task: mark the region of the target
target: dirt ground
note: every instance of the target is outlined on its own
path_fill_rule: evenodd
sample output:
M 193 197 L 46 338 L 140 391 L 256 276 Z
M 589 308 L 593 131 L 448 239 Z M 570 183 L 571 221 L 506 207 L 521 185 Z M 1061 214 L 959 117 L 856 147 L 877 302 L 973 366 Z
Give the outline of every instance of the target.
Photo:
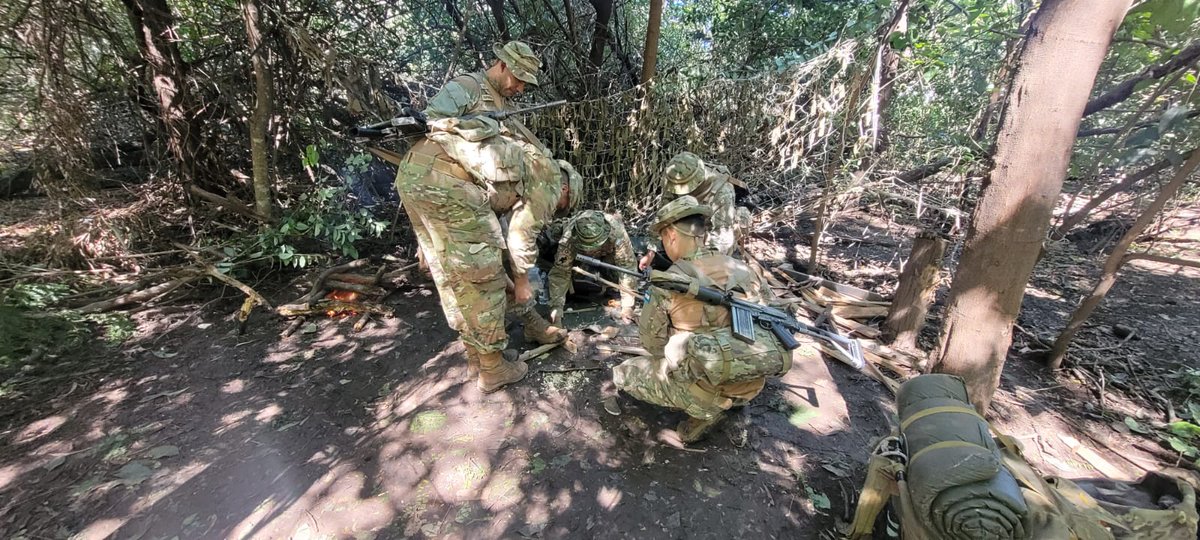
M 625 399 L 621 416 L 606 414 L 598 390 L 622 355 L 596 350 L 601 337 L 576 330 L 584 344 L 576 355 L 561 349 L 531 363 L 531 376 L 505 391 L 483 396 L 466 377 L 464 353 L 443 321 L 432 285 L 417 277 L 389 300 L 397 314 L 352 334 L 350 320 L 321 320 L 284 339 L 282 322 L 257 315 L 240 336 L 233 315 L 241 300 L 233 293 L 141 312 L 138 335 L 115 349 L 97 343 L 69 354 L 88 361 L 82 375 L 62 377 L 47 393 L 3 401 L 0 424 L 0 537 L 7 538 L 763 538 L 836 538 L 838 525 L 848 519 L 872 441 L 888 431 L 893 413 L 890 395 L 880 385 L 835 362 L 812 358 L 802 361 L 701 443 L 681 449 L 669 433 L 682 416 Z M 1162 417 L 1140 388 L 1170 382 L 1165 373 L 1199 365 L 1200 276 L 1139 263 L 1121 282 L 1085 331 L 1070 370 L 1050 375 L 1034 362 L 1037 336 L 1052 336 L 1093 278 L 1098 261 L 1064 241 L 1053 246 L 1030 286 L 1011 358 L 991 413 L 998 428 L 1024 442 L 1029 459 L 1047 475 L 1137 477 L 1143 470 L 1181 464 L 1169 447 L 1121 428 L 1123 416 Z M 913 230 L 858 211 L 840 218 L 827 243 L 832 278 L 890 293 Z M 761 238 L 763 259 L 781 261 L 800 252 L 793 237 Z M 573 314 L 573 327 L 614 324 L 596 310 Z M 275 302 L 296 298 L 302 287 L 258 285 Z M 1118 323 L 1136 326 L 1140 338 L 1121 342 L 1108 329 Z M 614 342 L 633 344 L 634 329 L 626 327 Z M 515 327 L 511 345 L 527 350 Z M 1112 378 L 1118 368 L 1128 372 L 1121 386 Z M 1101 386 L 1095 374 L 1112 371 Z

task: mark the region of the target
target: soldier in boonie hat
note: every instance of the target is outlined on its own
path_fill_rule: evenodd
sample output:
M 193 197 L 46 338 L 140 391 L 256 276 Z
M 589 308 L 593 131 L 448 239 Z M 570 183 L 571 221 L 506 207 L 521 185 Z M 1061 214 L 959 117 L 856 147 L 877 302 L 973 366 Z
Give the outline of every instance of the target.
M 587 210 L 577 216 L 574 225 L 574 234 L 577 240 L 580 251 L 587 253 L 595 252 L 602 248 L 609 239 L 610 229 L 602 212 L 595 210 Z
M 670 202 L 659 209 L 656 213 L 654 221 L 650 227 L 650 231 L 659 236 L 665 228 L 670 226 L 679 232 L 688 236 L 696 237 L 705 235 L 709 219 L 712 215 L 711 208 L 698 202 L 696 198 L 689 195 L 685 195 Z M 703 216 L 704 220 L 697 223 L 676 223 L 685 218 L 695 215 Z
M 560 167 L 565 178 L 563 188 L 568 191 L 567 211 L 573 211 L 581 203 L 583 192 L 583 178 L 567 160 L 555 160 Z
M 505 63 L 508 69 L 515 77 L 528 84 L 539 85 L 538 76 L 542 63 L 529 45 L 520 41 L 511 41 L 502 45 L 498 44 L 493 47 L 493 51 L 499 60 Z
M 666 166 L 664 173 L 666 191 L 673 195 L 678 196 L 690 194 L 696 191 L 706 179 L 706 172 L 704 162 L 696 155 L 690 152 L 681 152 L 673 157 Z

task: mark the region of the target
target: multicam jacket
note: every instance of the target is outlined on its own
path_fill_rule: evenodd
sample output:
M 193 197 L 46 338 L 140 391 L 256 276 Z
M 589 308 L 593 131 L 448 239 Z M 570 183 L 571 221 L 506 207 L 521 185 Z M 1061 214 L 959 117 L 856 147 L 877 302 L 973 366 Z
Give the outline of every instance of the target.
M 572 282 L 572 269 L 576 255 L 581 254 L 596 258 L 617 266 L 632 269 L 636 267 L 636 258 L 634 254 L 631 241 L 620 217 L 605 213 L 605 218 L 609 231 L 609 238 L 600 249 L 591 252 L 583 251 L 574 237 L 575 218 L 566 221 L 561 230 L 561 237 L 558 242 L 554 265 L 549 274 L 549 303 L 552 310 L 556 309 L 561 310 L 565 304 L 565 298 Z M 637 285 L 635 277 L 622 273 L 619 278 L 619 283 L 628 290 L 637 290 Z M 632 294 L 621 292 L 621 308 L 633 308 L 636 300 Z

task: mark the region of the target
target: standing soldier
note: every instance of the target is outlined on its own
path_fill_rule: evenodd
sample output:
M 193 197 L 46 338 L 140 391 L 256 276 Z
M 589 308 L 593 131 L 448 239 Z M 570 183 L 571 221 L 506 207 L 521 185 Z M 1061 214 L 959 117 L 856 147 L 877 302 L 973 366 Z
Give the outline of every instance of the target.
M 712 228 L 708 237 L 708 246 L 722 254 L 731 255 L 749 227 L 749 209 L 735 206 L 735 181 L 726 167 L 712 163 L 706 163 L 693 153 L 684 151 L 674 156 L 667 164 L 664 171 L 664 200 L 669 201 L 683 196 L 690 195 L 712 210 Z M 639 263 L 640 268 L 645 269 L 653 258 L 654 252 L 648 252 Z
M 708 304 L 687 294 L 651 286 L 649 300 L 643 307 L 639 322 L 641 344 L 653 356 L 631 359 L 614 368 L 613 381 L 616 387 L 643 401 L 684 411 L 689 416 L 676 428 L 681 441 L 687 443 L 699 440 L 731 407 L 743 405 L 761 392 L 768 376 L 778 376 L 790 369 L 791 355 L 770 331 L 755 325 L 755 342 L 747 343 L 733 337 L 730 310 L 724 306 Z M 660 235 L 666 256 L 674 263 L 667 272 L 683 276 L 701 286 L 716 288 L 750 302 L 766 303 L 773 299 L 769 288 L 742 262 L 707 248 L 705 242 L 711 210 L 691 196 L 684 196 L 674 200 L 659 210 L 651 227 L 652 233 Z
M 566 296 L 573 280 L 571 270 L 577 254 L 586 255 L 625 268 L 632 268 L 636 262 L 630 239 L 620 218 L 595 210 L 587 210 L 571 218 L 563 227 L 563 234 L 558 244 L 554 265 L 549 274 L 549 288 L 550 320 L 554 325 L 561 321 Z M 631 291 L 636 290 L 637 284 L 633 276 L 621 274 L 619 280 L 623 289 L 620 294 L 621 304 L 620 319 L 627 322 L 632 321 L 634 314 L 635 296 Z
M 524 363 L 505 360 L 502 354 L 508 343 L 505 331 L 506 289 L 509 280 L 504 271 L 505 236 L 497 216 L 520 205 L 525 180 L 532 177 L 538 201 L 526 206 L 541 207 L 543 196 L 552 184 L 557 195 L 563 190 L 562 169 L 520 122 L 510 119 L 502 126 L 490 117 L 462 118 L 466 114 L 508 108 L 507 99 L 523 91 L 526 84 L 536 84 L 541 63 L 525 43 L 513 42 L 495 49 L 498 59 L 486 72 L 463 75 L 452 80 L 432 99 L 426 111 L 431 132 L 409 150 L 400 164 L 396 185 L 438 289 L 448 324 L 461 334 L 470 366 L 479 369 L 478 387 L 488 393 L 523 378 L 528 368 Z M 513 289 L 515 304 L 527 304 L 533 295 L 526 274 L 514 264 Z M 570 195 L 554 197 L 553 206 Z M 547 333 L 562 333 L 544 324 Z

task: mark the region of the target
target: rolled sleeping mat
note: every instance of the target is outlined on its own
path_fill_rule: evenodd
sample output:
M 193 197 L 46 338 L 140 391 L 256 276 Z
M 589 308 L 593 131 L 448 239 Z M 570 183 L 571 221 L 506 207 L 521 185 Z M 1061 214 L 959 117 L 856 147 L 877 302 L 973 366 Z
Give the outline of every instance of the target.
M 906 382 L 898 391 L 897 404 L 908 457 L 907 486 L 915 514 L 926 523 L 928 529 L 946 539 L 1019 539 L 1027 537 L 1022 522 L 1028 510 L 1015 478 L 1003 467 L 1000 451 L 992 437 L 987 423 L 970 404 L 964 382 L 959 377 L 937 374 L 918 376 Z

